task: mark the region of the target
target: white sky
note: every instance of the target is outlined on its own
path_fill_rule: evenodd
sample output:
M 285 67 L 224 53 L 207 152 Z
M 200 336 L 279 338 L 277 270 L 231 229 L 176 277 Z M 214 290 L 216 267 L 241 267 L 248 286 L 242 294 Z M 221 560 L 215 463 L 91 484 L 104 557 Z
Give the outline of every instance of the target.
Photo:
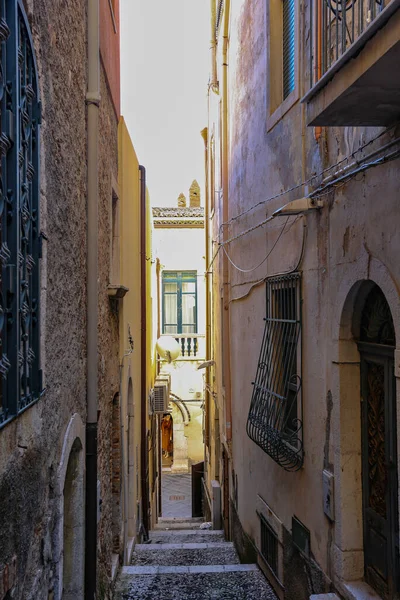
M 207 125 L 207 88 L 209 68 L 209 0 L 121 0 L 121 55 L 122 111 L 140 162 L 147 168 L 147 180 L 152 206 L 175 206 L 179 193 L 183 192 L 189 200 L 189 187 L 196 178 L 202 189 L 202 205 L 204 205 L 204 144 L 199 132 Z

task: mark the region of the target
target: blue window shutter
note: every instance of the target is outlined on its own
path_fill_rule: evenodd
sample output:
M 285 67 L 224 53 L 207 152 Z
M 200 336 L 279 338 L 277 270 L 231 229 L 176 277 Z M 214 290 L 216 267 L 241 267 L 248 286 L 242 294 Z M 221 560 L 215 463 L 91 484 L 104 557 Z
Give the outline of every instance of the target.
M 286 99 L 295 87 L 295 0 L 283 0 L 283 99 Z

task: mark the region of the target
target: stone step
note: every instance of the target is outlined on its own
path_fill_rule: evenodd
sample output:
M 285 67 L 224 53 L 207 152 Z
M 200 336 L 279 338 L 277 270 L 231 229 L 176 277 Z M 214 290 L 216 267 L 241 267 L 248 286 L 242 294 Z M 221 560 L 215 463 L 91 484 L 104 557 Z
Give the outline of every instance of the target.
M 151 541 L 151 544 L 189 543 L 220 543 L 226 540 L 225 538 L 223 530 L 203 530 L 197 529 L 191 530 L 185 529 L 187 530 L 154 530 L 150 531 L 149 537 Z
M 201 566 L 162 567 L 124 567 L 116 588 L 115 600 L 147 600 L 153 599 L 174 600 L 276 600 L 275 595 L 256 565 L 219 565 Z
M 159 518 L 158 522 L 155 526 L 154 530 L 160 530 L 171 529 L 175 530 L 186 529 L 198 529 L 205 523 L 203 518 L 186 518 L 181 519 L 177 518 Z
M 177 566 L 182 565 L 186 566 L 201 565 L 238 565 L 240 562 L 236 552 L 232 543 L 225 542 L 219 543 L 198 543 L 166 544 L 146 544 L 136 545 L 132 558 L 132 566 L 151 566 L 155 565 L 164 566 Z

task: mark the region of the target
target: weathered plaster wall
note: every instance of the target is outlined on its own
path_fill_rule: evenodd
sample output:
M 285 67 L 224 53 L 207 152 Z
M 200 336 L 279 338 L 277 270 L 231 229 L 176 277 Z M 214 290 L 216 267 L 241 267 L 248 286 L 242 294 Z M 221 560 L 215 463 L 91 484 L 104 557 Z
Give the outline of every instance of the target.
M 256 498 L 258 493 L 280 518 L 290 539 L 291 517 L 295 515 L 311 530 L 311 557 L 323 574 L 312 578 L 316 588 L 310 589 L 310 581 L 303 586 L 304 599 L 313 591 L 322 590 L 334 577 L 355 578 L 360 576 L 359 566 L 344 569 L 342 561 L 345 551 L 356 551 L 360 538 L 342 539 L 341 531 L 352 518 L 360 519 L 360 513 L 349 514 L 344 497 L 338 496 L 342 503 L 336 526 L 330 524 L 323 511 L 322 470 L 328 466 L 340 481 L 341 457 L 346 451 L 345 441 L 340 433 L 340 414 L 341 393 L 333 362 L 337 360 L 337 333 L 345 298 L 357 281 L 370 278 L 377 281 L 378 275 L 370 266 L 373 260 L 398 291 L 400 280 L 400 271 L 396 255 L 396 231 L 399 215 L 397 197 L 398 163 L 394 162 L 368 171 L 325 198 L 327 205 L 321 213 L 313 213 L 301 218 L 291 217 L 275 250 L 263 264 L 249 273 L 242 273 L 230 266 L 231 322 L 231 343 L 230 354 L 232 382 L 233 467 L 238 477 L 237 514 L 244 531 L 253 541 L 257 537 L 259 522 L 256 512 Z M 229 47 L 229 212 L 231 217 L 298 184 L 349 154 L 377 134 L 380 130 L 347 128 L 324 130 L 318 143 L 313 129 L 305 127 L 303 109 L 299 101 L 267 132 L 268 97 L 267 32 L 265 2 L 258 0 L 232 2 Z M 248 296 L 252 283 L 297 267 L 300 256 L 305 224 L 307 233 L 304 256 L 299 268 L 302 272 L 303 315 L 303 384 L 302 388 L 305 456 L 304 468 L 297 473 L 286 473 L 247 437 L 246 422 L 263 334 L 265 310 L 265 285 L 257 286 Z M 229 255 L 240 268 L 249 269 L 259 264 L 270 250 L 286 219 L 277 219 L 229 245 Z M 234 235 L 260 222 L 282 205 L 307 193 L 307 188 L 301 188 L 278 198 L 264 203 L 230 225 L 229 235 Z M 223 385 L 220 374 L 222 351 L 220 335 L 221 293 L 218 258 L 214 268 L 214 343 L 217 402 L 223 404 Z M 307 2 L 301 16 L 303 28 L 299 99 L 308 88 L 309 27 Z M 211 96 L 211 122 L 217 123 L 219 98 Z M 392 312 L 396 315 L 399 305 L 398 293 L 388 292 Z M 217 207 L 213 221 L 213 238 L 217 237 L 221 220 Z M 382 145 L 400 132 L 395 130 L 380 139 L 371 149 Z M 347 471 L 340 491 L 351 485 L 352 474 Z M 288 557 L 284 578 L 288 578 L 294 563 Z M 354 484 L 351 493 L 359 494 L 359 479 Z M 288 597 L 303 598 L 296 589 Z

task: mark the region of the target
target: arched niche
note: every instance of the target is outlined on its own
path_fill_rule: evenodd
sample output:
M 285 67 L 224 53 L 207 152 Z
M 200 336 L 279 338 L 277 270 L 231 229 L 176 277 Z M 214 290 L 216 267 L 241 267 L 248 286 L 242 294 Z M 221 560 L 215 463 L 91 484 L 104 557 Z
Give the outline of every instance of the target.
M 83 600 L 84 594 L 84 569 L 85 541 L 85 426 L 79 414 L 75 413 L 69 421 L 64 437 L 57 475 L 56 497 L 58 501 L 58 524 L 55 531 L 54 548 L 55 562 L 57 566 L 55 574 L 55 600 Z
M 333 551 L 334 579 L 340 590 L 349 582 L 363 580 L 365 571 L 364 543 L 362 446 L 363 441 L 361 401 L 361 359 L 359 342 L 365 337 L 366 302 L 372 303 L 374 293 L 383 296 L 395 327 L 399 328 L 400 305 L 398 291 L 386 268 L 379 261 L 371 260 L 369 274 L 371 278 L 356 281 L 345 291 L 345 286 L 338 290 L 338 295 L 343 297 L 343 301 L 335 306 L 333 321 L 332 372 L 333 422 L 333 437 L 335 488 L 335 522 Z M 394 371 L 396 377 L 395 402 L 397 406 L 397 430 L 399 430 L 399 373 L 395 366 Z M 400 331 L 395 331 L 394 336 L 398 343 Z M 394 357 L 399 355 L 398 346 L 394 351 Z

